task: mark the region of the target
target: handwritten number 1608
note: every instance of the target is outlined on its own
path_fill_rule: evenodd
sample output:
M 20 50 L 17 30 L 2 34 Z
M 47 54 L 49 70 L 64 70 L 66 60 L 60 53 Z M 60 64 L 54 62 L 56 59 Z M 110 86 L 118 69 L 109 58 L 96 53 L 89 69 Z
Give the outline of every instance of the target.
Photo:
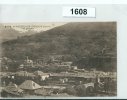
M 78 15 L 82 15 L 82 14 L 86 15 L 87 13 L 87 9 L 76 9 L 78 8 L 74 9 L 72 7 L 71 12 L 73 16 L 73 14 Z

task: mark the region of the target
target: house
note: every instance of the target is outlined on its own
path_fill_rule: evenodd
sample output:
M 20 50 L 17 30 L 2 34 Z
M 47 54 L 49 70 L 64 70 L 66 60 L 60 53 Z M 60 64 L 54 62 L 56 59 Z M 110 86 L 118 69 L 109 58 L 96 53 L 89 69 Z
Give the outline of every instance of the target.
M 34 95 L 35 94 L 35 90 L 42 88 L 40 85 L 31 80 L 28 80 L 24 81 L 20 86 L 19 84 L 19 88 L 20 88 L 24 90 L 24 94 L 29 95 Z
M 72 71 L 73 70 L 77 70 L 78 69 L 77 66 L 71 66 Z
M 47 78 L 49 78 L 49 74 L 48 73 L 44 73 L 41 71 L 36 71 L 35 70 L 34 75 L 39 76 L 40 76 L 41 80 L 42 81 L 43 81 Z
M 17 74 L 15 75 L 20 76 L 28 76 L 28 72 L 26 71 L 20 71 L 15 73 Z
M 21 89 L 28 90 L 35 90 L 41 88 L 41 86 L 33 81 L 31 80 L 27 80 L 25 81 L 19 86 Z
M 36 76 L 32 73 L 30 73 L 26 71 L 18 71 L 20 72 L 16 72 L 16 76 L 21 76 L 26 77 L 30 77 L 34 78 Z
M 33 60 L 28 59 L 28 56 L 26 60 L 24 60 L 24 66 L 29 67 L 33 67 Z
M 68 82 L 68 78 L 61 78 L 60 81 L 62 83 Z
M 52 90 L 56 89 L 63 90 L 67 87 L 62 86 L 50 85 L 46 86 L 41 86 L 45 89 L 54 89 Z
M 24 68 L 24 64 L 20 64 L 22 65 L 19 65 L 19 69 L 23 69 Z
M 22 96 L 23 92 L 23 90 L 19 88 L 16 84 L 12 83 L 9 84 L 9 85 L 4 88 L 2 94 L 5 96 L 18 96 L 18 97 Z

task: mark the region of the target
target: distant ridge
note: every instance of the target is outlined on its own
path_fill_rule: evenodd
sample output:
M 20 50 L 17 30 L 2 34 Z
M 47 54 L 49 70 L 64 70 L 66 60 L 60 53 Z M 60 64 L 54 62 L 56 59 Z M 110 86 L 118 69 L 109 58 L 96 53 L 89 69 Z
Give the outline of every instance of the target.
M 27 56 L 28 56 L 32 59 L 35 59 L 41 56 L 48 54 L 56 53 L 57 54 L 70 54 L 75 56 L 78 57 L 97 55 L 100 55 L 104 48 L 104 53 L 115 53 L 116 55 L 116 22 L 74 22 L 57 27 L 56 27 L 47 31 L 42 32 L 28 36 L 19 37 L 18 39 L 15 39 L 8 41 L 2 43 L 2 56 L 6 56 L 13 59 L 23 59 Z

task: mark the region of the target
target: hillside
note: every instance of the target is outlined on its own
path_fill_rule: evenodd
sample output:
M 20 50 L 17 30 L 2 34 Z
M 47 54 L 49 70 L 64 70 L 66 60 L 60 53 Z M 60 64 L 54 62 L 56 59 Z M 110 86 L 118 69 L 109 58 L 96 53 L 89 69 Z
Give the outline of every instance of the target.
M 20 32 L 12 28 L 1 28 L 0 31 L 0 43 L 10 40 L 17 39 L 15 38 L 23 36 L 27 35 L 31 35 L 35 33 L 34 31 Z
M 27 56 L 28 56 L 32 59 L 35 59 L 44 55 L 49 54 L 55 53 L 56 54 L 69 54 L 79 58 L 86 56 L 92 56 L 105 55 L 108 53 L 117 55 L 116 54 L 116 23 L 114 22 L 85 22 L 83 23 L 69 23 L 52 29 L 42 32 L 28 36 L 19 37 L 19 38 L 7 41 L 2 43 L 2 56 L 5 56 L 14 59 L 23 59 Z

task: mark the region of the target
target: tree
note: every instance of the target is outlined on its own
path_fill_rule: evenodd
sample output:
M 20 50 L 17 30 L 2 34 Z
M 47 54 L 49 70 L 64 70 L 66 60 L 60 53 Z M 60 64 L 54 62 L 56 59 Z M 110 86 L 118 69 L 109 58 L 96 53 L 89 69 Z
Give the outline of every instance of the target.
M 70 86 L 66 87 L 67 88 L 63 91 L 66 93 L 70 95 L 77 95 L 77 93 L 75 89 L 73 88 L 75 87 Z

